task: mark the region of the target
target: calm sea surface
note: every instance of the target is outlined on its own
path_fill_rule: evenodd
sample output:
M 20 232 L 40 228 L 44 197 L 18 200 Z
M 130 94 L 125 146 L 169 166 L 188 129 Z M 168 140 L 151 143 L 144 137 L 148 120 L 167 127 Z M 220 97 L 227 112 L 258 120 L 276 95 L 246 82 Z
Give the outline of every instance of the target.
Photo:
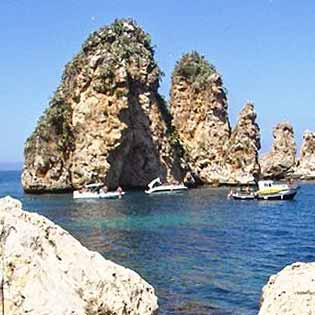
M 123 200 L 103 201 L 73 201 L 71 194 L 55 195 L 25 195 L 20 187 L 20 172 L 0 172 L 0 197 L 8 195 L 14 196 L 22 201 L 25 209 L 42 214 L 69 231 L 89 249 L 98 251 L 107 258 L 136 271 L 155 287 L 159 298 L 160 314 L 193 315 L 225 314 L 236 315 L 257 315 L 261 289 L 270 275 L 279 271 L 286 265 L 298 261 L 315 261 L 315 184 L 303 184 L 295 201 L 275 201 L 271 202 L 257 201 L 232 201 L 226 199 L 227 189 L 204 188 L 191 190 L 184 194 L 170 195 L 148 196 L 141 192 L 129 192 Z

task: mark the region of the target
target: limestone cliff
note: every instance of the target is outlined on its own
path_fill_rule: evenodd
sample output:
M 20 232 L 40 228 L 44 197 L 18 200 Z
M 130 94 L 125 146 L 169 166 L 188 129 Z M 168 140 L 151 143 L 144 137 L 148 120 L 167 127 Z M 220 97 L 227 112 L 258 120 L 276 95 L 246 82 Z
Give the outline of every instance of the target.
M 62 191 L 79 187 L 88 182 L 103 181 L 112 189 L 119 185 L 127 187 L 144 186 L 155 177 L 159 176 L 170 181 L 181 180 L 184 174 L 181 165 L 182 149 L 173 133 L 170 122 L 171 120 L 166 105 L 158 92 L 159 83 L 161 72 L 154 60 L 154 53 L 149 36 L 131 20 L 117 20 L 112 25 L 102 28 L 90 35 L 81 50 L 65 68 L 60 85 L 52 99 L 48 109 L 40 120 L 36 129 L 26 143 L 25 150 L 25 161 L 22 179 L 23 186 L 26 192 Z
M 227 100 L 221 77 L 212 65 L 196 52 L 192 52 L 184 55 L 177 64 L 172 75 L 172 85 L 170 98 L 171 112 L 173 116 L 173 124 L 186 153 L 186 158 L 191 169 L 200 179 L 203 183 L 212 183 L 215 179 L 215 174 L 224 156 L 224 146 L 230 137 L 230 126 L 228 118 L 228 109 Z
M 157 313 L 158 307 L 154 289 L 137 274 L 130 270 L 105 259 L 98 253 L 92 252 L 85 248 L 67 232 L 47 219 L 35 213 L 29 213 L 22 210 L 19 202 L 8 197 L 0 200 L 0 251 L 2 263 L 0 277 L 3 282 L 3 296 L 0 300 L 0 307 L 6 315 L 41 315 L 45 314 L 56 315 L 94 315 L 99 314 L 114 315 L 153 315 Z
M 192 172 L 197 175 L 203 183 L 212 184 L 234 184 L 238 182 L 250 182 L 259 175 L 259 165 L 257 160 L 260 143 L 259 127 L 256 122 L 256 115 L 252 104 L 247 104 L 242 111 L 238 122 L 232 132 L 229 124 L 226 92 L 220 76 L 212 65 L 196 52 L 192 52 L 183 56 L 176 66 L 172 76 L 171 102 L 171 111 L 173 115 L 173 124 L 180 140 L 185 150 L 187 161 Z
M 262 176 L 264 178 L 280 179 L 285 178 L 291 175 L 296 162 L 296 147 L 293 128 L 290 124 L 284 122 L 278 124 L 273 131 L 273 135 L 274 141 L 270 152 L 265 155 L 260 159 L 260 163 Z
M 260 130 L 256 120 L 256 114 L 254 110 L 254 105 L 251 103 L 247 103 L 242 110 L 239 116 L 239 120 L 233 130 L 230 138 L 226 146 L 222 167 L 224 176 L 220 180 L 220 182 L 232 184 L 240 182 L 243 183 L 252 182 L 259 176 L 260 170 L 258 159 L 258 151 L 260 148 Z
M 270 277 L 268 282 L 263 289 L 261 300 L 261 307 L 258 315 L 275 315 L 273 314 L 286 315 L 302 314 L 315 315 L 315 309 L 315 263 L 295 263 L 285 268 L 277 274 Z
M 314 180 L 315 178 L 315 132 L 307 131 L 305 131 L 303 138 L 302 148 L 301 149 L 300 158 L 297 164 L 297 166 L 294 173 L 294 176 L 297 177 L 301 179 L 310 180 Z

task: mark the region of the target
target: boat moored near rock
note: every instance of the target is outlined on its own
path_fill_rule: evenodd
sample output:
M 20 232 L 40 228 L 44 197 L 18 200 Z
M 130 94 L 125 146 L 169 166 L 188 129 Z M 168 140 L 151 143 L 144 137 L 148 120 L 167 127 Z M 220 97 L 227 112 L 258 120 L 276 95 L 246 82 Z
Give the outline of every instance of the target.
M 159 193 L 174 193 L 183 192 L 189 189 L 183 184 L 162 184 L 160 179 L 159 177 L 155 179 L 148 184 L 148 190 L 147 190 L 144 192 L 148 194 Z
M 299 186 L 290 183 L 288 184 L 277 184 L 273 182 L 275 181 L 269 180 L 261 180 L 263 181 L 258 181 L 256 190 L 247 186 L 246 188 L 242 187 L 234 191 L 231 191 L 227 196 L 236 200 L 252 200 L 256 199 L 261 200 L 290 200 L 294 199 L 294 198 L 297 193 Z
M 245 187 L 241 187 L 234 191 L 233 190 L 228 194 L 228 198 L 231 198 L 237 200 L 253 200 L 257 198 L 256 191 L 247 186 L 245 189 Z
M 298 188 L 298 186 L 291 184 L 276 184 L 271 180 L 266 180 L 264 181 L 259 181 L 258 184 L 257 199 L 266 200 L 292 200 L 295 196 L 297 192 Z
M 85 185 L 82 189 L 73 192 L 73 198 L 76 199 L 121 199 L 125 194 L 125 192 L 120 188 L 122 187 L 118 187 L 116 191 L 108 191 L 107 187 L 103 185 L 105 184 L 99 183 L 97 183 L 93 184 Z

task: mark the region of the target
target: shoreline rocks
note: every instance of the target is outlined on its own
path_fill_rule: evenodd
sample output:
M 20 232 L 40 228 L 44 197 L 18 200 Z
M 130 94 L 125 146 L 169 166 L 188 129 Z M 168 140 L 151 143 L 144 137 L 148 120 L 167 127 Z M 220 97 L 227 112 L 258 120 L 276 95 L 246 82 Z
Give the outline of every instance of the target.
M 0 274 L 4 281 L 3 290 L 4 294 L 4 309 L 6 315 L 18 315 L 23 314 L 38 315 L 42 314 L 61 315 L 94 315 L 98 314 L 119 315 L 156 315 L 158 310 L 157 298 L 152 287 L 141 278 L 137 273 L 103 258 L 100 254 L 90 251 L 84 247 L 67 232 L 39 214 L 23 211 L 20 202 L 9 197 L 0 199 L 0 230 L 1 256 L 4 263 L 4 268 Z M 0 300 L 0 306 L 3 306 Z
M 262 291 L 261 304 L 259 315 L 275 315 L 273 314 L 285 315 L 301 314 L 315 315 L 315 263 L 302 263 L 298 262 L 286 267 L 281 271 L 275 275 L 271 276 L 268 282 L 264 287 Z

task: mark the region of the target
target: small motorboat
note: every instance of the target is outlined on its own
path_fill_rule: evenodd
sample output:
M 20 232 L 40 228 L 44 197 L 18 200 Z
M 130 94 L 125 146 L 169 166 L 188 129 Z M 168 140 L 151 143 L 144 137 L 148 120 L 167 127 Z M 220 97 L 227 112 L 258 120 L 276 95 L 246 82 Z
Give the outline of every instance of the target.
M 145 190 L 145 193 L 149 194 L 158 193 L 177 193 L 186 191 L 188 188 L 183 184 L 173 185 L 175 184 L 162 184 L 160 179 L 159 177 L 155 179 L 148 184 L 148 190 Z
M 73 198 L 76 199 L 121 199 L 124 194 L 125 196 L 125 192 L 122 191 L 121 188 L 118 188 L 117 191 L 113 192 L 109 192 L 105 189 L 103 189 L 104 185 L 100 183 L 96 183 L 94 184 L 85 185 L 83 189 L 76 191 L 73 192 Z
M 266 180 L 262 181 L 258 181 L 258 189 L 256 193 L 257 195 L 257 199 L 264 200 L 290 200 L 294 199 L 294 198 L 297 193 L 299 187 L 295 185 L 289 184 L 275 184 L 274 181 L 270 180 Z
M 228 197 L 237 200 L 253 200 L 257 198 L 257 197 L 255 193 L 256 192 L 235 191 L 233 191 L 229 193 Z
M 231 190 L 228 195 L 229 200 L 230 199 L 241 200 L 253 200 L 257 198 L 256 191 L 255 187 L 251 187 L 248 185 L 242 185 L 235 190 Z

